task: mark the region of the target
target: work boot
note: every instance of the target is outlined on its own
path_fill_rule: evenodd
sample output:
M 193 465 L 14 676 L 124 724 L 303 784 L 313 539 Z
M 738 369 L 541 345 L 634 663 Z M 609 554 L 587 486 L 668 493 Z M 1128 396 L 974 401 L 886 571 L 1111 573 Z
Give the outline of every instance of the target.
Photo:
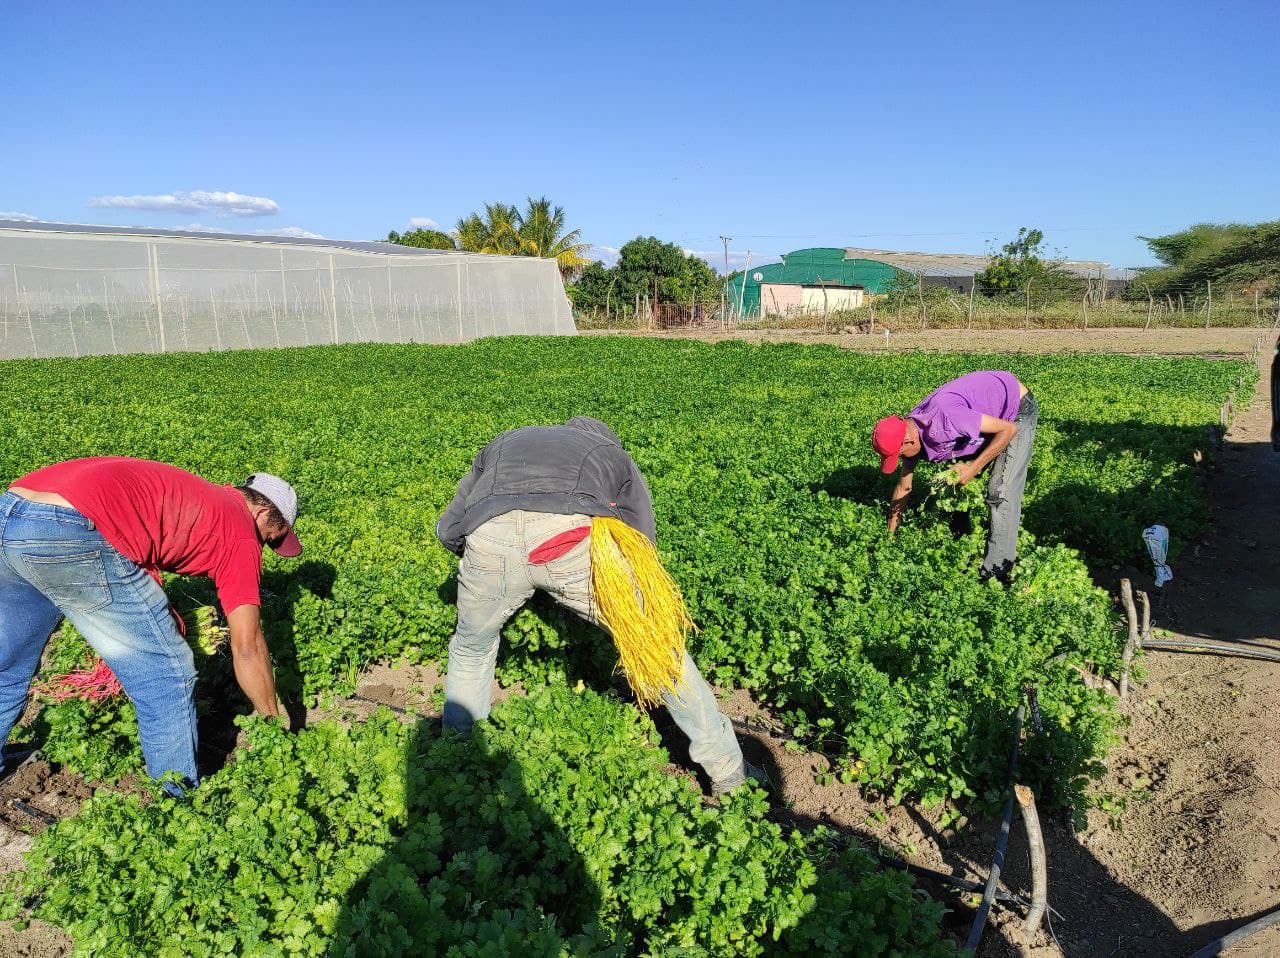
M 748 779 L 755 781 L 766 792 L 770 790 L 772 784 L 767 774 L 764 770 L 754 766 L 744 760 L 742 768 L 726 778 L 712 785 L 712 796 L 720 797 L 745 784 Z

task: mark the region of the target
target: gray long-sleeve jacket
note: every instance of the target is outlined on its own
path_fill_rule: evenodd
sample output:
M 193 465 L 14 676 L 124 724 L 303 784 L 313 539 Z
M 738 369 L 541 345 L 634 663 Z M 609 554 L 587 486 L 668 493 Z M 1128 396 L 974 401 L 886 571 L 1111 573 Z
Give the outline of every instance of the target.
M 444 546 L 456 554 L 463 554 L 465 537 L 488 520 L 517 509 L 558 514 L 579 514 L 617 517 L 652 540 L 656 539 L 654 514 L 650 492 L 637 466 L 623 448 L 617 435 L 601 421 L 580 415 L 560 426 L 519 428 L 500 434 L 480 451 L 437 526 L 437 535 Z

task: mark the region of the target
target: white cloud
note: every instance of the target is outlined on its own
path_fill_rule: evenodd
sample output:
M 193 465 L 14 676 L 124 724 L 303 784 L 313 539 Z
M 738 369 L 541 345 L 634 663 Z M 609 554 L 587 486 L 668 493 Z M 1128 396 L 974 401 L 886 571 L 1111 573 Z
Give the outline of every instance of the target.
M 412 229 L 439 229 L 439 223 L 430 217 L 411 217 L 408 221 L 408 226 Z
M 610 267 L 616 264 L 620 253 L 620 249 L 615 247 L 596 245 L 590 245 L 585 254 L 588 260 L 598 260 L 603 261 L 606 267 Z
M 683 249 L 684 254 L 701 258 L 718 271 L 723 274 L 725 257 L 723 248 L 716 250 L 705 250 Z M 728 256 L 729 269 L 732 271 L 744 268 L 747 261 L 748 252 L 730 250 Z M 755 251 L 750 253 L 750 262 L 752 267 L 768 263 L 779 262 L 776 255 Z
M 221 191 L 192 191 L 167 194 L 141 195 L 105 195 L 91 198 L 88 205 L 92 207 L 134 209 L 180 213 L 194 213 L 207 212 L 220 216 L 228 215 L 242 217 L 272 215 L 279 212 L 279 205 L 271 198 Z
M 255 230 L 255 235 L 270 236 L 280 236 L 300 238 L 321 239 L 326 238 L 321 234 L 315 233 L 296 226 L 289 226 L 277 228 Z
M 25 222 L 40 222 L 39 218 L 33 215 L 21 212 L 0 212 L 0 220 L 7 220 Z

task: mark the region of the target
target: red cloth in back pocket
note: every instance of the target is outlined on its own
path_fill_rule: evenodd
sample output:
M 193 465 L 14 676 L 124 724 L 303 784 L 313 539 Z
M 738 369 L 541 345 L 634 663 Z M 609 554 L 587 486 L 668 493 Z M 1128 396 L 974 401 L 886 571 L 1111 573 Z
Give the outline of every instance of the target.
M 572 529 L 557 535 L 538 546 L 529 553 L 528 560 L 530 564 L 535 565 L 545 564 L 564 555 L 589 536 L 591 531 L 591 526 L 587 525 Z

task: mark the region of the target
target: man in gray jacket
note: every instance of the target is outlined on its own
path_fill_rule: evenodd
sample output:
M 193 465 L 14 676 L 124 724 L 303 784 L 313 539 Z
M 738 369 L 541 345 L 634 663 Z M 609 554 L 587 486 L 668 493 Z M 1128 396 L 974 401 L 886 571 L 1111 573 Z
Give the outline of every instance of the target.
M 591 516 L 613 516 L 655 541 L 655 524 L 650 492 L 639 470 L 608 425 L 588 417 L 576 417 L 559 427 L 522 427 L 501 434 L 480 451 L 436 528 L 442 545 L 461 557 L 458 573 L 458 623 L 450 644 L 443 720 L 445 728 L 467 733 L 474 722 L 488 717 L 501 627 L 540 588 L 585 620 L 599 624 L 593 610 L 590 547 Z M 748 776 L 763 781 L 763 774 L 745 763 L 729 720 L 719 711 L 714 695 L 686 652 L 678 692 L 665 694 L 663 704 L 690 741 L 690 756 L 707 772 L 716 795 L 741 785 Z

